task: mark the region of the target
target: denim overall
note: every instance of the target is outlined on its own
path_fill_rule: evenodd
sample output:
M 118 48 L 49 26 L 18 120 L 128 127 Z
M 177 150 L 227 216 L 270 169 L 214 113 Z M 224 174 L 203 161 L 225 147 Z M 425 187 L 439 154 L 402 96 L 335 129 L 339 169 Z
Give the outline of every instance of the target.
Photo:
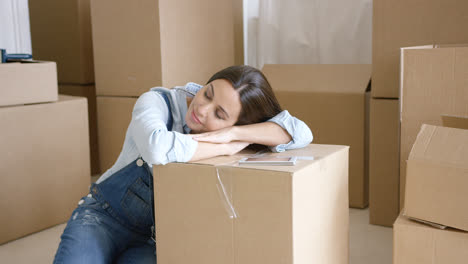
M 148 164 L 140 157 L 99 184 L 93 184 L 90 189 L 90 193 L 81 200 L 78 207 L 74 211 L 62 235 L 60 244 L 53 263 L 156 263 L 154 228 L 154 211 L 153 178 Z M 169 117 L 167 128 L 171 131 L 173 122 L 169 100 L 165 94 L 161 93 L 164 98 L 169 109 Z

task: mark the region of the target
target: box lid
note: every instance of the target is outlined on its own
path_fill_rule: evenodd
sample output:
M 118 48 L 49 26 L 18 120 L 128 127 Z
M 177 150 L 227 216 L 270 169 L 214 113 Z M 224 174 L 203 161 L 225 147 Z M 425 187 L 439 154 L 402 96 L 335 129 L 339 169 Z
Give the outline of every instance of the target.
M 304 148 L 286 151 L 285 152 L 277 153 L 267 152 L 260 155 L 269 156 L 296 156 L 298 159 L 295 166 L 276 166 L 254 165 L 239 165 L 238 161 L 243 158 L 259 154 L 251 150 L 245 150 L 235 155 L 229 156 L 221 156 L 189 163 L 195 164 L 236 167 L 250 169 L 284 172 L 293 173 L 301 170 L 306 167 L 319 161 L 324 157 L 345 149 L 349 148 L 349 146 L 335 145 L 331 145 L 311 144 Z
M 349 93 L 356 93 L 361 94 L 365 93 L 369 83 L 371 75 L 371 64 L 266 64 L 262 70 L 272 85 L 275 91 L 311 92 Z
M 468 130 L 453 128 L 435 126 L 423 124 L 410 153 L 408 160 L 417 160 L 441 163 L 446 165 L 459 167 L 462 168 L 468 168 Z

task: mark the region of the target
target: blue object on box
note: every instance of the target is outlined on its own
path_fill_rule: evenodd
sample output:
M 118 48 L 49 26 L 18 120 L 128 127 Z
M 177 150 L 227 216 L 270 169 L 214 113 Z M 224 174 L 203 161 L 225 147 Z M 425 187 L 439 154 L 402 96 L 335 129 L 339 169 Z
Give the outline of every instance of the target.
M 0 53 L 1 63 L 5 63 L 8 61 L 13 60 L 17 60 L 32 59 L 32 55 L 30 54 L 7 54 L 5 49 L 0 49 L 1 53 L 1 55 Z

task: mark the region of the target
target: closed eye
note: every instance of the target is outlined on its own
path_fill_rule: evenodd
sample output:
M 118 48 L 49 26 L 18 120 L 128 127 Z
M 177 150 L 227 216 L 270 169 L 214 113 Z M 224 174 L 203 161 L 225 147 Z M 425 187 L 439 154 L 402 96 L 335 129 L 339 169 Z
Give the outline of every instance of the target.
M 215 114 L 218 119 L 226 120 L 222 117 L 221 118 L 220 111 L 216 111 Z

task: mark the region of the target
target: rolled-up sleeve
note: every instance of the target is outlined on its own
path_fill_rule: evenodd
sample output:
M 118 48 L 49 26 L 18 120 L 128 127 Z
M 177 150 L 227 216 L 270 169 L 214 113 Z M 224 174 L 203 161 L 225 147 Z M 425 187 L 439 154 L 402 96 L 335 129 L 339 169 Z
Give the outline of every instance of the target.
M 162 95 L 155 91 L 151 91 L 141 95 L 135 105 L 132 115 L 132 120 L 129 127 L 131 136 L 137 147 L 140 154 L 145 161 L 151 164 L 166 164 L 172 162 L 186 162 L 190 160 L 195 153 L 198 143 L 189 136 L 175 131 L 168 131 L 166 124 L 169 117 L 169 111 Z
M 293 116 L 286 110 L 285 110 L 280 113 L 267 121 L 272 122 L 277 124 L 287 131 L 290 135 L 292 139 L 291 141 L 285 144 L 281 144 L 270 148 L 272 152 L 282 152 L 286 150 L 293 149 L 301 148 L 306 146 L 312 142 L 313 138 L 312 132 L 308 126 L 302 121 Z

